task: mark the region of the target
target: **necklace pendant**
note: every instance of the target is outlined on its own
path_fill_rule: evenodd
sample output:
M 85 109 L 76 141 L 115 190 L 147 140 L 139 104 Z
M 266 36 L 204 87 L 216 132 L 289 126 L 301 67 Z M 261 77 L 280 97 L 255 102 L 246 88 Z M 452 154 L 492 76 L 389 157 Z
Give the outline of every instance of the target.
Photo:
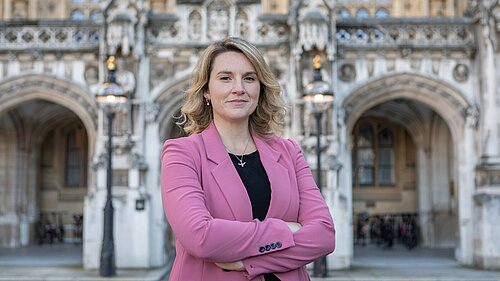
M 246 163 L 247 162 L 243 162 L 241 161 L 237 164 L 239 165 L 243 168 Z

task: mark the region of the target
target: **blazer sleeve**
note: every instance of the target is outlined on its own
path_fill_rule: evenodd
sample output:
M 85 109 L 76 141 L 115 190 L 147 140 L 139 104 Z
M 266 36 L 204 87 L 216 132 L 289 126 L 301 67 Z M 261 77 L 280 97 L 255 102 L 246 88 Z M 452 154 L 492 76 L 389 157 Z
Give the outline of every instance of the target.
M 296 143 L 290 140 L 287 145 L 294 147 L 290 150 L 293 154 L 295 169 L 299 192 L 299 211 L 298 222 L 303 226 L 300 230 L 293 234 L 295 245 L 282 251 L 269 253 L 265 255 L 257 256 L 248 258 L 243 261 L 247 274 L 248 279 L 252 279 L 261 274 L 268 273 L 276 273 L 285 272 L 299 268 L 321 257 L 333 252 L 335 245 L 335 231 L 333 221 L 329 209 L 324 200 L 315 182 L 310 169 L 300 149 Z
M 212 217 L 206 206 L 205 195 L 201 184 L 200 159 L 195 158 L 197 147 L 191 140 L 186 138 L 166 141 L 162 150 L 162 164 L 161 181 L 163 208 L 170 225 L 178 241 L 188 253 L 202 259 L 217 262 L 228 262 L 240 260 L 251 256 L 262 255 L 266 251 L 262 251 L 262 246 L 276 241 L 276 237 L 280 238 L 280 246 L 265 253 L 283 250 L 295 245 L 293 235 L 285 222 L 279 219 L 270 219 L 262 222 L 255 220 L 248 222 L 236 221 Z

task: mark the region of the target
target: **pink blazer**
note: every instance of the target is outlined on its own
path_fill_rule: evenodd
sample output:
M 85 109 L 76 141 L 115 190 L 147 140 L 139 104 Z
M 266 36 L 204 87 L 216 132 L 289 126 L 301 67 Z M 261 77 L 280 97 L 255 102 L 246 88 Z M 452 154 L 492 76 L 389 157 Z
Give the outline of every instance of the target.
M 263 280 L 263 273 L 274 273 L 281 281 L 301 281 L 310 280 L 305 265 L 318 258 L 332 252 L 335 247 L 335 232 L 332 218 L 299 147 L 295 142 L 277 137 L 262 138 L 254 134 L 252 136 L 260 155 L 262 163 L 268 175 L 271 186 L 271 200 L 267 216 L 264 221 L 253 220 L 251 204 L 244 186 L 221 140 L 214 123 L 201 133 L 182 138 L 167 140 L 162 148 L 162 197 L 164 211 L 176 237 L 176 256 L 170 276 L 170 281 L 224 281 Z M 229 262 L 243 260 L 246 271 L 241 272 L 233 271 L 227 272 L 216 266 L 213 262 Z M 298 222 L 303 226 L 298 232 L 292 233 L 284 221 Z

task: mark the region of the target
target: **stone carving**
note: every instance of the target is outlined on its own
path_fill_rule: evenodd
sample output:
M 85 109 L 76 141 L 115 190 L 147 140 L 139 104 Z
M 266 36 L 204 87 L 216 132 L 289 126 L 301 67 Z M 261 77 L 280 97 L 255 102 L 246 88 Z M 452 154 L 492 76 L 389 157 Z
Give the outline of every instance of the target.
M 353 81 L 356 77 L 356 70 L 354 65 L 349 63 L 345 63 L 347 64 L 343 64 L 340 68 L 339 75 L 339 77 L 342 81 L 349 82 Z
M 338 22 L 336 35 L 339 47 L 344 47 L 348 48 L 357 47 L 371 47 L 379 49 L 385 47 L 403 47 L 407 46 L 432 47 L 434 48 L 439 47 L 447 48 L 451 47 L 458 48 L 475 48 L 474 37 L 474 27 L 472 24 L 468 25 L 457 23 L 438 24 L 430 25 L 409 24 L 397 26 L 381 23 L 372 26 L 368 25 L 345 25 Z
M 500 2 L 498 1 L 486 0 L 482 2 L 486 11 L 485 11 L 482 19 L 484 27 L 484 40 L 491 42 L 485 42 L 491 44 L 495 51 L 499 51 L 499 46 L 498 41 L 500 37 Z
M 46 91 L 54 94 L 68 97 L 72 100 L 78 102 L 82 109 L 86 109 L 92 118 L 95 128 L 97 128 L 97 112 L 94 104 L 90 103 L 88 99 L 82 96 L 90 94 L 80 90 L 78 87 L 66 81 L 51 81 L 49 77 L 32 76 L 28 76 L 23 79 L 16 79 L 0 85 L 0 100 L 14 96 L 20 95 L 20 92 L 24 91 L 29 88 L 43 89 Z
M 374 72 L 374 61 L 371 57 L 370 59 L 367 59 L 366 64 L 366 66 L 369 78 L 370 77 L 372 77 Z
M 415 89 L 422 93 L 426 93 L 442 100 L 449 104 L 453 108 L 462 114 L 470 126 L 475 127 L 478 121 L 479 113 L 478 109 L 474 106 L 470 106 L 468 102 L 462 96 L 457 94 L 451 89 L 447 87 L 443 87 L 436 82 L 415 74 L 410 75 L 406 74 L 402 74 L 393 76 L 370 83 L 360 88 L 350 95 L 345 101 L 343 106 L 348 112 L 367 102 L 367 99 L 374 99 L 385 94 L 392 89 L 399 88 L 402 84 L 408 89 Z
M 500 188 L 500 166 L 499 166 L 492 165 L 494 166 L 481 165 L 481 164 L 477 167 L 476 172 L 476 176 L 475 183 L 477 187 L 495 186 L 499 186 Z
M 497 3 L 493 9 L 492 12 L 493 17 L 494 15 L 495 23 L 495 31 L 498 33 L 496 34 L 500 33 L 500 2 L 499 4 L 497 0 Z
M 92 66 L 87 66 L 87 67 L 84 74 L 85 79 L 87 82 L 87 83 L 91 85 L 99 83 L 98 82 L 98 70 L 97 66 L 91 65 Z
M 465 123 L 471 128 L 477 128 L 479 122 L 480 114 L 478 108 L 475 106 L 470 106 L 466 108 L 464 113 Z
M 456 81 L 460 82 L 464 82 L 468 80 L 469 74 L 469 70 L 467 66 L 463 64 L 458 64 L 454 67 L 453 72 L 453 76 Z
M 38 12 L 39 14 L 44 15 L 53 16 L 51 17 L 57 16 L 53 14 L 58 6 L 58 1 L 54 0 L 46 0 L 44 1 L 39 1 L 37 6 Z
M 432 71 L 434 74 L 438 74 L 439 72 L 439 68 L 441 64 L 441 62 L 439 58 L 434 58 L 432 61 Z
M 300 23 L 299 36 L 299 43 L 306 51 L 310 51 L 315 47 L 319 50 L 325 50 L 329 42 L 329 38 L 328 19 L 326 15 L 319 9 L 312 9 L 308 11 L 303 17 L 299 19 Z
M 144 157 L 136 152 L 135 152 L 131 154 L 131 164 L 132 168 L 140 170 L 147 170 L 148 166 L 147 162 L 146 162 Z
M 147 39 L 149 43 L 161 44 L 178 41 L 179 29 L 179 24 L 176 22 L 166 22 L 168 23 L 155 24 L 151 25 L 151 26 L 148 30 L 148 37 Z
M 40 26 L 34 26 L 24 25 L 23 27 L 11 26 L 3 26 L 0 30 L 0 38 L 3 38 L 2 43 L 0 45 L 0 50 L 17 50 L 21 49 L 52 50 L 62 51 L 69 50 L 97 50 L 99 46 L 99 41 L 94 39 L 99 38 L 99 26 L 92 24 L 75 24 L 75 26 L 62 26 L 50 23 Z
M 95 170 L 108 167 L 107 166 L 107 162 L 108 156 L 107 158 L 107 153 L 103 152 L 104 153 L 99 154 L 94 160 L 92 164 L 92 169 Z
M 134 73 L 130 71 L 126 70 L 119 70 L 116 75 L 117 83 L 121 86 L 125 93 L 130 95 L 130 94 L 134 92 L 136 84 L 136 81 Z
M 124 2 L 120 1 L 117 9 L 111 13 L 110 17 L 108 20 L 108 27 L 106 37 L 106 41 L 108 48 L 108 53 L 111 55 L 115 55 L 118 49 L 121 48 L 121 52 L 124 56 L 128 56 L 130 52 L 131 47 L 135 45 L 135 33 L 134 26 L 137 21 L 135 11 L 128 9 L 127 5 L 127 1 Z
M 14 19 L 27 19 L 28 17 L 28 1 L 22 0 L 17 0 L 13 2 L 12 9 L 12 14 Z
M 411 55 L 413 51 L 412 49 L 408 47 L 405 47 L 401 49 L 401 57 L 404 58 L 409 58 Z
M 337 171 L 339 171 L 343 166 L 342 162 L 340 161 L 337 155 L 333 154 L 328 154 L 327 157 L 327 164 L 330 170 Z
M 156 103 L 147 103 L 143 106 L 145 106 L 145 121 L 148 123 L 153 123 L 157 121 L 157 119 L 159 112 L 160 106 Z
M 126 133 L 123 135 L 119 136 L 115 136 L 113 139 L 113 153 L 116 155 L 121 155 L 128 154 L 132 149 L 135 145 L 136 141 L 132 140 L 132 137 L 130 133 Z
M 304 49 L 308 51 L 312 50 L 314 46 L 319 50 L 324 50 L 328 42 L 328 27 L 326 21 L 322 22 L 315 23 L 310 21 L 311 22 L 306 22 L 301 25 L 300 34 L 300 38 L 299 40 Z
M 208 35 L 209 39 L 214 40 L 219 40 L 227 36 L 229 32 L 229 8 L 227 4 L 222 0 L 218 0 L 220 1 L 215 1 L 210 4 L 207 9 L 208 20 L 207 24 L 208 30 Z
M 300 140 L 300 144 L 306 156 L 316 156 L 317 138 L 316 136 L 306 135 L 305 137 Z M 321 144 L 320 150 L 323 152 L 330 146 L 330 142 L 327 136 L 325 135 L 321 135 L 320 140 L 320 146 Z M 322 165 L 325 161 L 328 161 L 327 156 L 325 153 L 322 153 L 323 157 L 322 158 Z M 316 163 L 316 159 L 315 161 L 310 163 L 312 167 L 311 168 L 315 169 Z M 327 166 L 322 166 L 325 167 L 329 167 Z
M 107 12 L 107 20 L 106 41 L 109 55 L 115 55 L 119 49 L 123 56 L 128 56 L 133 49 L 135 56 L 142 56 L 144 49 L 143 42 L 144 32 L 143 28 L 147 21 L 145 13 L 140 8 L 140 3 L 138 3 L 134 0 L 124 0 L 120 1 L 110 1 L 111 5 L 106 8 L 105 15 Z
M 196 10 L 192 12 L 189 16 L 188 35 L 189 39 L 193 40 L 197 40 L 201 39 L 202 33 L 202 21 L 201 14 L 197 11 Z
M 287 42 L 289 39 L 289 30 L 286 24 L 278 22 L 260 22 L 257 27 L 257 33 L 256 40 L 263 42 Z
M 240 10 L 236 16 L 236 35 L 243 38 L 248 38 L 249 32 L 248 18 L 246 14 L 243 10 Z

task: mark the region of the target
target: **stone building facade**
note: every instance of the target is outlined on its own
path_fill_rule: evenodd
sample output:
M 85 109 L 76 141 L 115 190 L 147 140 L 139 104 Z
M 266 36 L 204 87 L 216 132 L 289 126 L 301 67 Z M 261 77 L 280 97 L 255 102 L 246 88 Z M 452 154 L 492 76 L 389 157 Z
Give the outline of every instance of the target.
M 500 244 L 493 234 L 500 232 L 500 164 L 500 86 L 500 36 L 500 5 L 499 1 L 431 0 L 309 0 L 110 0 L 0 0 L 0 247 L 21 247 L 35 243 L 35 226 L 41 215 L 49 219 L 59 218 L 69 227 L 75 214 L 83 215 L 83 261 L 85 268 L 98 268 L 103 226 L 103 209 L 106 196 L 106 120 L 95 102 L 95 96 L 106 79 L 105 61 L 110 54 L 117 57 L 117 80 L 130 99 L 127 110 L 119 114 L 114 125 L 113 196 L 115 223 L 116 264 L 121 268 L 156 267 L 165 265 L 171 256 L 173 238 L 163 214 L 160 197 L 160 150 L 164 140 L 182 135 L 174 123 L 200 51 L 212 41 L 229 36 L 243 37 L 254 43 L 262 50 L 281 83 L 288 110 L 285 135 L 300 141 L 313 170 L 315 166 L 315 132 L 311 110 L 301 102 L 304 87 L 312 80 L 312 57 L 321 56 L 323 79 L 331 85 L 336 98 L 323 117 L 323 194 L 329 206 L 337 227 L 337 250 L 327 258 L 330 269 L 349 268 L 353 255 L 353 218 L 358 214 L 416 214 L 421 227 L 422 247 L 453 247 L 459 264 L 500 269 Z M 68 234 L 67 241 L 79 239 Z

